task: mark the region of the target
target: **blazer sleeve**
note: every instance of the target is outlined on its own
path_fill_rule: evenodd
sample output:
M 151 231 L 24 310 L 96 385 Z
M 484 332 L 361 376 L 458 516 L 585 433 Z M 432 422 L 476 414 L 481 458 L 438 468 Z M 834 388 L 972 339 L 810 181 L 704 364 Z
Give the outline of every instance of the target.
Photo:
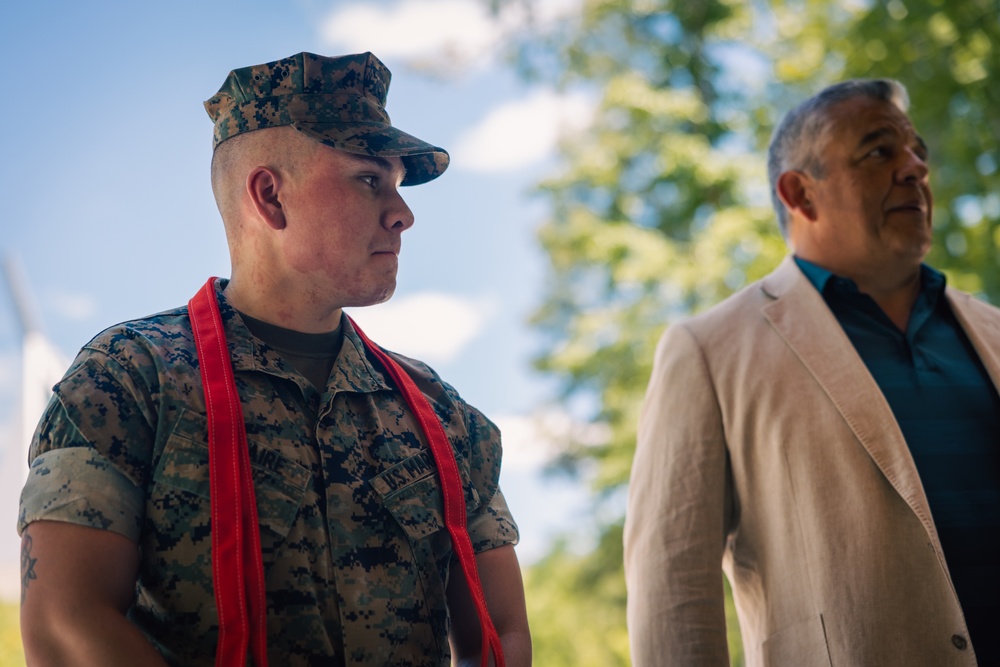
M 671 326 L 658 345 L 653 371 L 640 418 L 636 452 L 631 473 L 624 536 L 625 573 L 628 592 L 627 617 L 632 660 L 635 667 L 690 667 L 729 666 L 721 564 L 726 536 L 732 517 L 732 491 L 721 410 L 702 348 L 684 323 Z

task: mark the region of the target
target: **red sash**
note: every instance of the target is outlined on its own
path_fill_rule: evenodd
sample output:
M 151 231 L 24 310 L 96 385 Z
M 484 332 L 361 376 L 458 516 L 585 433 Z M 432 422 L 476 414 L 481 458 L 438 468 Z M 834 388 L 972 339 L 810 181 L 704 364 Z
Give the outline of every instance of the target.
M 267 667 L 266 636 L 266 602 L 258 522 L 244 422 L 214 287 L 213 276 L 189 303 L 189 314 L 196 343 L 208 417 L 213 579 L 220 626 L 215 667 L 245 667 L 248 643 L 251 648 L 255 667 Z M 352 320 L 356 333 L 393 379 L 416 418 L 430 447 L 441 481 L 445 524 L 477 610 L 483 639 L 481 665 L 487 667 L 491 650 L 497 667 L 504 667 L 505 663 L 499 638 L 488 612 L 466 523 L 464 494 L 455 457 L 442 425 L 429 403 L 412 380 L 394 360 L 370 341 Z
M 248 641 L 251 647 L 255 667 L 267 667 L 265 589 L 256 504 L 241 404 L 235 385 L 231 362 L 214 287 L 215 278 L 211 278 L 189 303 L 189 315 L 196 344 L 208 418 L 211 524 L 213 582 L 219 620 L 219 635 L 215 667 L 245 666 Z

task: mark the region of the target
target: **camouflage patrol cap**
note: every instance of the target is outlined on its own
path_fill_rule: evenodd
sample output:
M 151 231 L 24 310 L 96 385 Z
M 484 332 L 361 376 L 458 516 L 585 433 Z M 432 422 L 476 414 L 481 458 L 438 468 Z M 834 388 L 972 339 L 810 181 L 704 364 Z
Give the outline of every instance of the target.
M 254 130 L 288 125 L 329 146 L 356 154 L 385 157 L 400 156 L 407 172 L 401 185 L 414 185 L 430 181 L 444 172 L 449 163 L 449 155 L 444 149 L 434 146 L 392 127 L 385 105 L 391 74 L 384 64 L 371 53 L 329 57 L 304 52 L 277 61 L 232 70 L 217 94 L 203 104 L 215 124 L 213 149 L 228 138 Z

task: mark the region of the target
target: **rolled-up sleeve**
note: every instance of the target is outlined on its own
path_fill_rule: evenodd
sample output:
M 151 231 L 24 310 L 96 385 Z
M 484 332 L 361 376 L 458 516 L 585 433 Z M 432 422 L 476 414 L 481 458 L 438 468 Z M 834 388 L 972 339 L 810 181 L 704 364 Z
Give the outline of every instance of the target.
M 478 553 L 510 544 L 516 544 L 519 540 L 519 531 L 499 486 L 502 455 L 501 436 L 499 429 L 475 408 L 467 406 L 466 426 L 468 430 L 471 450 L 470 473 L 471 482 L 476 489 L 481 501 L 479 508 L 467 518 L 467 528 L 474 551 Z
M 472 516 L 468 518 L 468 530 L 474 551 L 478 553 L 509 544 L 517 544 L 519 537 L 518 529 L 501 490 L 497 490 L 490 499 L 489 503 L 482 507 Z
M 29 475 L 21 496 L 17 531 L 21 534 L 30 523 L 41 520 L 67 522 L 79 525 L 117 532 L 138 543 L 142 521 L 144 502 L 143 492 L 104 457 L 90 447 L 74 447 L 49 451 L 35 458 L 29 471 Z
M 35 432 L 29 451 L 29 474 L 21 494 L 17 528 L 21 534 L 31 522 L 43 520 L 60 521 L 117 532 L 137 542 L 144 517 L 145 495 L 144 485 L 148 475 L 148 452 L 151 445 L 151 431 L 135 397 L 135 386 L 123 368 L 85 348 L 77 358 L 63 379 L 58 383 Z

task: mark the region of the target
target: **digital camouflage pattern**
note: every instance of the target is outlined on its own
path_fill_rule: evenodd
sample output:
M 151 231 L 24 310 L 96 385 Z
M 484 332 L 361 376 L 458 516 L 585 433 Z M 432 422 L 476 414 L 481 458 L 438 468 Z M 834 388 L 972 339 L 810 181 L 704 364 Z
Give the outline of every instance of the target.
M 278 61 L 232 70 L 217 94 L 205 102 L 205 108 L 215 123 L 213 149 L 229 138 L 248 131 L 288 125 L 329 146 L 349 152 L 371 156 L 400 156 L 407 170 L 402 185 L 415 185 L 432 180 L 444 172 L 449 163 L 448 153 L 442 148 L 434 146 L 392 127 L 385 106 L 391 73 L 379 59 L 370 53 L 333 57 L 326 57 L 304 52 Z
M 442 667 L 450 664 L 445 591 L 449 575 L 461 576 L 443 522 L 439 484 L 432 456 L 406 403 L 381 368 L 373 363 L 345 317 L 343 348 L 322 394 L 268 346 L 252 336 L 222 293 L 219 280 L 219 302 L 244 412 L 258 507 L 267 590 L 269 659 L 273 665 L 322 665 Z M 31 472 L 21 500 L 19 532 L 34 520 L 53 519 L 120 532 L 139 543 L 142 555 L 136 600 L 128 615 L 173 665 L 213 665 L 218 630 L 211 571 L 207 422 L 195 347 L 185 307 L 112 327 L 86 345 L 57 387 L 31 446 Z M 453 445 L 465 491 L 470 537 L 477 552 L 517 542 L 517 530 L 498 486 L 501 454 L 499 430 L 424 364 L 393 354 L 431 402 Z

